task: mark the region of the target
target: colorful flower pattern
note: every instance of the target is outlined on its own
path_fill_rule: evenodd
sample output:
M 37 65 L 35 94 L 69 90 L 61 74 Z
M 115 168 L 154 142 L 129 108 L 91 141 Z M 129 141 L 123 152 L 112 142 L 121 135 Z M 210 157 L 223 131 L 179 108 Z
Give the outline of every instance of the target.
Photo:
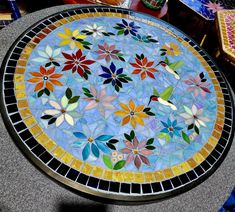
M 189 159 L 205 142 L 209 137 L 214 125 L 216 114 L 214 91 L 213 86 L 207 73 L 191 53 L 169 34 L 161 38 L 162 31 L 142 23 L 124 19 L 103 17 L 103 19 L 89 18 L 89 22 L 80 20 L 59 27 L 40 42 L 30 56 L 32 62 L 28 63 L 25 77 L 27 81 L 27 94 L 29 98 L 29 107 L 41 126 L 48 135 L 76 158 L 108 169 L 117 170 L 146 171 L 159 170 Z M 151 100 L 158 103 L 149 104 Z M 169 66 L 167 71 L 165 65 Z

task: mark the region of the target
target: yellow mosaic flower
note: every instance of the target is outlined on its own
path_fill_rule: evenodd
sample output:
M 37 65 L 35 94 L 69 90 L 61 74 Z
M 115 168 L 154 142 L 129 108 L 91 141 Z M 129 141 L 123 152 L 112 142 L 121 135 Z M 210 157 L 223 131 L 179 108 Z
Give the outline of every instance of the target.
M 166 54 L 173 56 L 178 56 L 181 52 L 181 51 L 177 45 L 173 43 L 165 43 L 165 45 L 161 46 L 163 47 L 161 48 L 166 50 Z
M 73 32 L 68 28 L 64 28 L 64 30 L 65 34 L 61 33 L 56 34 L 61 38 L 62 38 L 61 43 L 60 41 L 59 46 L 62 46 L 69 45 L 71 49 L 74 49 L 76 47 L 80 49 L 84 49 L 84 48 L 83 44 L 79 41 L 76 39 L 82 40 L 86 38 L 87 36 L 79 34 L 79 30 L 74 30 Z
M 122 126 L 127 124 L 130 122 L 131 125 L 134 129 L 136 126 L 136 124 L 140 124 L 140 125 L 144 126 L 144 123 L 143 118 L 146 118 L 150 116 L 145 113 L 144 111 L 143 113 L 144 105 L 139 105 L 135 106 L 134 102 L 131 100 L 130 100 L 128 105 L 125 104 L 120 102 L 119 104 L 120 106 L 123 110 L 119 110 L 114 113 L 115 114 L 119 116 L 124 117 L 122 121 Z

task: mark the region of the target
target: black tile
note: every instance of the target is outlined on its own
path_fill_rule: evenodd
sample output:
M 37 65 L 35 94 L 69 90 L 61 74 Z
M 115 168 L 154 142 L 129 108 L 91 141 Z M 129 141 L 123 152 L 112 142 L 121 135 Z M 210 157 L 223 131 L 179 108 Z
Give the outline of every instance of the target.
M 71 168 L 68 173 L 66 177 L 74 181 L 76 180 L 80 172 L 79 172 L 76 170 L 72 168 Z
M 122 13 L 124 11 L 122 10 L 117 8 L 117 10 L 116 8 L 117 13 Z
M 232 117 L 231 113 L 229 113 L 225 111 L 225 122 L 227 117 L 227 119 L 232 119 Z
M 85 13 L 89 13 L 88 9 L 84 8 L 82 8 L 82 12 Z
M 33 32 L 38 33 L 42 30 L 41 29 L 40 27 L 36 27 L 32 29 Z
M 231 99 L 229 95 L 224 95 L 224 99 L 230 101 L 231 103 Z
M 15 96 L 11 96 L 9 97 L 5 97 L 5 100 L 6 104 L 13 104 L 17 102 Z
M 25 36 L 22 40 L 23 41 L 26 43 L 28 43 L 31 39 Z
M 224 150 L 224 148 L 218 144 L 217 145 L 215 148 L 219 153 L 222 153 Z
M 7 67 L 6 69 L 6 73 L 15 73 L 15 67 Z
M 60 14 L 59 14 L 54 17 L 58 20 L 63 19 L 63 16 Z
M 31 150 L 35 155 L 39 156 L 44 152 L 47 150 L 41 145 L 39 143 L 36 147 Z
M 88 181 L 87 185 L 91 187 L 96 188 L 98 187 L 99 179 L 98 179 L 94 177 L 90 177 Z
M 114 12 L 115 14 L 116 10 L 114 8 L 110 8 L 110 12 Z
M 208 56 L 206 55 L 204 56 L 203 56 L 206 61 L 209 61 L 210 60 Z
M 109 192 L 110 191 L 115 192 L 119 192 L 120 183 L 118 182 L 110 182 Z
M 101 180 L 100 179 L 99 185 L 99 189 L 108 191 L 109 189 L 109 181 Z
M 27 128 L 25 124 L 23 122 L 19 122 L 21 123 L 16 123 L 18 124 L 14 125 L 15 129 L 19 132 Z
M 9 60 L 8 62 L 8 66 L 15 67 L 17 65 L 17 61 L 15 60 Z
M 227 140 L 223 138 L 220 138 L 219 142 L 218 143 L 224 147 L 226 146 L 227 142 Z
M 9 82 L 4 82 L 4 85 L 5 89 L 15 88 L 14 87 L 14 82 L 12 81 L 7 81 Z
M 23 42 L 19 42 L 17 45 L 17 47 L 24 48 L 26 45 L 27 44 Z M 11 57 L 12 59 L 12 56 Z
M 103 8 L 104 13 L 105 12 L 109 12 L 109 9 L 107 8 Z
M 140 184 L 132 183 L 131 186 L 131 193 L 139 193 L 137 194 L 141 193 Z
M 228 106 L 225 106 L 225 112 L 230 113 L 232 113 L 232 108 Z
M 151 186 L 150 184 L 142 184 L 142 190 L 144 194 L 149 193 L 147 194 L 152 193 Z
M 60 166 L 61 162 L 60 163 L 57 159 L 53 158 L 49 163 L 48 165 L 51 169 L 55 170 Z
M 213 64 L 213 62 L 211 61 L 207 61 L 207 62 L 211 67 Z
M 57 21 L 58 20 L 54 17 L 48 19 L 53 23 Z
M 88 180 L 88 176 L 82 173 L 81 172 L 78 178 L 77 177 L 77 182 L 82 183 L 80 184 L 86 185 L 86 184 Z
M 197 45 L 192 41 L 187 42 L 192 46 L 193 46 Z
M 103 12 L 102 8 L 96 8 L 97 12 Z
M 41 155 L 40 154 L 40 159 L 46 164 L 47 163 L 52 159 L 52 155 L 50 154 L 46 151 Z
M 4 81 L 13 81 L 14 75 L 12 74 L 6 74 L 4 77 Z
M 225 124 L 229 125 L 230 127 L 232 125 L 232 121 L 230 119 L 226 118 L 225 119 Z
M 18 60 L 20 56 L 21 55 L 17 54 L 13 53 L 14 54 L 11 54 L 10 58 L 14 60 Z
M 79 10 L 75 10 L 75 11 L 77 14 L 81 14 L 82 13 L 81 9 L 77 9 Z M 98 11 L 98 10 L 97 9 L 97 11 Z
M 37 25 L 37 29 L 38 28 L 42 29 L 46 27 L 44 24 L 39 24 L 41 25 Z
M 10 118 L 13 123 L 17 122 L 21 120 L 22 120 L 20 114 L 18 113 L 11 115 Z
M 130 184 L 125 183 L 121 183 L 121 192 L 126 193 L 130 193 Z
M 37 34 L 31 31 L 26 34 L 26 35 L 31 38 L 32 38 Z
M 59 168 L 57 169 L 57 173 L 59 173 L 61 175 L 65 176 L 69 169 L 69 166 L 65 165 L 66 164 L 61 164 Z
M 183 174 L 179 176 L 180 180 L 182 183 L 183 184 L 185 184 L 189 182 L 190 181 L 187 175 L 185 174 Z
M 77 14 L 73 11 L 70 11 L 68 12 L 70 16 L 76 15 Z M 89 8 L 89 10 L 90 10 L 90 9 Z
M 188 42 L 189 41 L 191 40 L 186 37 L 183 39 Z
M 13 52 L 19 54 L 21 53 L 23 49 L 17 48 L 18 47 L 14 48 Z
M 48 20 L 46 20 L 42 22 L 44 23 L 42 24 L 46 25 L 50 25 L 52 23 Z
M 173 185 L 175 188 L 181 185 L 182 185 L 182 184 L 179 178 L 177 177 L 175 177 L 171 179 L 171 181 Z
M 66 12 L 61 14 L 63 15 L 61 16 L 65 17 L 69 17 L 69 14 Z
M 4 95 L 7 96 L 14 96 L 14 89 L 8 89 L 4 90 Z
M 162 191 L 162 188 L 160 183 L 158 182 L 153 183 L 151 184 L 153 192 L 158 192 Z
M 196 46 L 193 48 L 197 51 L 201 50 L 200 49 L 200 47 Z
M 196 169 L 194 169 L 198 176 L 202 175 L 204 172 L 204 171 L 200 165 L 196 167 L 194 168 Z
M 187 171 L 187 175 L 188 177 L 191 181 L 197 178 L 197 176 L 193 170 L 192 170 L 188 172 Z
M 15 104 L 11 104 L 13 105 L 8 105 L 7 108 L 8 113 L 11 113 L 19 111 L 18 110 L 17 105 Z
M 96 12 L 94 8 L 89 8 L 89 10 L 91 13 L 95 13 Z
M 38 146 L 38 142 L 35 140 L 36 139 L 32 137 L 25 142 L 27 146 L 31 149 L 35 147 L 37 144 Z
M 129 14 L 129 12 L 125 10 L 123 10 L 122 13 L 125 14 Z
M 29 130 L 26 130 L 22 132 L 18 135 L 23 139 L 21 140 L 26 140 L 30 138 L 31 136 L 32 138 L 32 135 Z
M 215 158 L 213 158 L 210 154 L 206 159 L 212 166 L 215 162 L 216 161 Z
M 220 156 L 220 154 L 214 149 L 211 153 L 212 156 L 216 159 L 218 159 Z
M 230 132 L 231 131 L 231 127 L 227 125 L 224 125 L 223 130 L 226 130 L 224 131 Z
M 211 167 L 209 163 L 207 161 L 203 161 L 201 164 L 202 168 L 206 171 Z
M 162 185 L 165 191 L 172 189 L 172 186 L 170 180 L 166 180 L 162 182 Z

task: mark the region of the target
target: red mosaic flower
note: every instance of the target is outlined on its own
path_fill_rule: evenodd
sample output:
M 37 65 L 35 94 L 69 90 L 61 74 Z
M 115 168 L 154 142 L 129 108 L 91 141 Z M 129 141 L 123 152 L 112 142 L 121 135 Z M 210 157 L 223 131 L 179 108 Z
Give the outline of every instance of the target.
M 137 68 L 131 73 L 134 74 L 140 74 L 141 80 L 143 80 L 148 76 L 153 79 L 155 79 L 154 73 L 158 72 L 159 71 L 154 68 L 153 67 L 154 61 L 148 61 L 148 59 L 142 54 L 140 55 L 136 55 L 135 61 L 137 62 L 135 63 L 129 63 L 135 68 Z
M 88 74 L 91 74 L 90 69 L 88 66 L 96 62 L 88 59 L 87 60 L 85 54 L 84 56 L 82 52 L 80 49 L 74 54 L 73 52 L 71 55 L 66 53 L 62 52 L 63 56 L 68 60 L 63 64 L 65 64 L 64 68 L 61 70 L 64 71 L 72 70 L 72 73 L 77 72 L 80 76 L 86 78 L 84 79 L 88 79 Z

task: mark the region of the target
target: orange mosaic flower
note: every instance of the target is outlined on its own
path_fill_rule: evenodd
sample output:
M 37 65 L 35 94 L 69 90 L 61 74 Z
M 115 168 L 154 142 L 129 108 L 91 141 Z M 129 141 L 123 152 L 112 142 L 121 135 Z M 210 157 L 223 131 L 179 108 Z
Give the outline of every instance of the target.
M 52 67 L 47 70 L 42 66 L 40 66 L 40 71 L 38 72 L 30 72 L 30 74 L 34 77 L 27 80 L 29 82 L 36 83 L 36 85 L 34 91 L 36 92 L 40 90 L 45 87 L 46 88 L 50 91 L 53 92 L 54 88 L 54 86 L 60 86 L 64 85 L 59 81 L 57 79 L 63 76 L 61 75 L 63 74 L 55 74 L 55 67 Z
M 144 123 L 143 118 L 147 118 L 150 116 L 143 112 L 144 108 L 144 105 L 137 105 L 137 107 L 131 99 L 129 102 L 129 105 L 127 105 L 121 102 L 118 104 L 121 106 L 122 110 L 117 110 L 119 111 L 114 112 L 114 114 L 119 116 L 124 117 L 122 121 L 122 126 L 128 124 L 130 121 L 131 126 L 134 128 L 135 128 L 137 124 L 144 126 Z

